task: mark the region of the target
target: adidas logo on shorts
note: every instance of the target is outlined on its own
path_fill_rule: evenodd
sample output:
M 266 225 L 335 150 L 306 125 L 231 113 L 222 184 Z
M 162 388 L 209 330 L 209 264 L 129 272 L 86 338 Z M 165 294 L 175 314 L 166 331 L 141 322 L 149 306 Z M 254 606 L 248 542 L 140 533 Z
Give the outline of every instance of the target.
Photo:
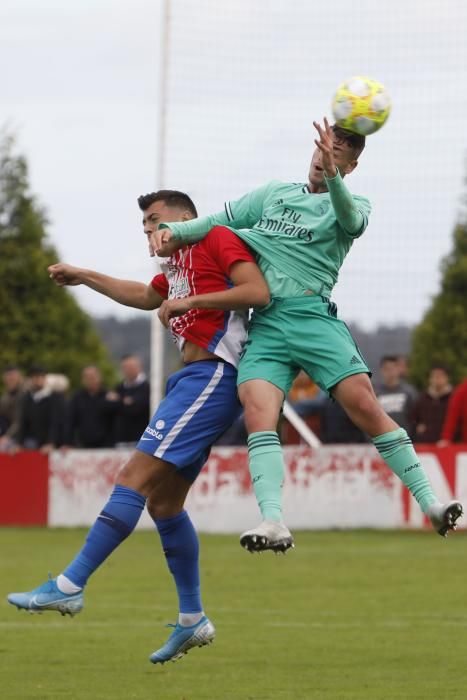
M 354 355 L 350 361 L 351 366 L 352 365 L 361 364 L 361 359 Z

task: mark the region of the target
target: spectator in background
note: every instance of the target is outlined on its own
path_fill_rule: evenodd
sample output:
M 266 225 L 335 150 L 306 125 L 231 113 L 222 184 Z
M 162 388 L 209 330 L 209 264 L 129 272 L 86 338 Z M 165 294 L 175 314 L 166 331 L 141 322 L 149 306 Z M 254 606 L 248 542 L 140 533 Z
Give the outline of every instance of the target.
M 47 384 L 47 374 L 46 369 L 38 365 L 33 365 L 28 372 L 29 382 L 29 390 L 24 394 L 21 405 L 21 412 L 20 427 L 18 435 L 18 444 L 25 449 L 38 449 L 42 452 L 47 453 L 62 444 L 63 430 L 63 423 L 65 411 L 65 400 L 63 394 L 53 391 Z
M 351 444 L 368 442 L 368 438 L 350 419 L 340 405 L 319 388 L 308 376 L 305 372 L 301 371 L 294 382 L 288 398 L 296 412 L 309 423 L 309 419 L 313 416 L 319 417 L 319 423 L 309 425 L 319 437 L 324 444 Z
M 324 393 L 311 379 L 302 369 L 295 379 L 287 398 L 297 413 L 302 417 L 306 417 L 312 415 L 316 412 L 316 408 L 321 406 Z
M 440 365 L 434 365 L 430 370 L 427 389 L 418 398 L 415 402 L 413 411 L 414 431 L 414 442 L 435 443 L 440 439 L 443 424 L 448 404 L 449 398 L 452 392 L 452 387 L 449 380 L 449 374 L 446 368 Z
M 387 355 L 382 357 L 380 364 L 380 369 L 382 380 L 381 384 L 375 387 L 375 392 L 382 409 L 412 437 L 414 428 L 412 415 L 416 392 L 412 386 L 401 380 L 400 369 L 400 362 L 398 356 L 394 355 Z
M 98 448 L 111 447 L 113 443 L 113 413 L 114 403 L 107 400 L 107 391 L 103 384 L 100 370 L 95 366 L 85 366 L 81 373 L 81 380 L 82 388 L 77 390 L 72 397 L 67 408 L 67 415 L 64 441 L 66 445 L 84 448 Z
M 449 400 L 445 419 L 442 430 L 439 446 L 445 446 L 458 439 L 463 443 L 467 443 L 467 380 L 465 380 L 453 391 Z
M 0 397 L 0 450 L 8 450 L 16 444 L 20 426 L 20 408 L 24 393 L 24 379 L 21 370 L 16 366 L 11 365 L 5 368 L 3 374 L 3 381 L 5 390 Z
M 414 402 L 418 397 L 418 393 L 414 386 L 411 385 L 408 380 L 409 368 L 407 358 L 405 355 L 397 355 L 396 358 L 399 371 L 399 375 L 400 383 L 411 395 Z
M 142 368 L 140 358 L 134 355 L 127 355 L 121 359 L 121 370 L 124 380 L 112 391 L 107 393 L 107 400 L 114 403 L 114 440 L 117 445 L 128 444 L 133 445 L 139 441 L 149 422 L 150 400 L 150 387 Z
M 329 396 L 325 396 L 321 412 L 321 439 L 324 444 L 357 444 L 369 442 L 368 436 L 353 423 L 341 406 Z
M 291 388 L 287 396 L 287 400 L 296 413 L 302 418 L 310 430 L 320 439 L 321 425 L 321 418 L 320 414 L 325 394 L 321 390 L 302 369 L 295 378 Z M 298 430 L 283 416 L 280 425 L 280 438 L 283 444 L 299 444 L 306 442 Z

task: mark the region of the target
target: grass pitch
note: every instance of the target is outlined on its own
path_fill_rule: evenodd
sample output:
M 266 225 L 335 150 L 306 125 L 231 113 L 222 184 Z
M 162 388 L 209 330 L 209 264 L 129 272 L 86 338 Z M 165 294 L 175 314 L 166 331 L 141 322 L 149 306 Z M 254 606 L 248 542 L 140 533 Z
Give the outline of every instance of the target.
M 153 667 L 146 657 L 163 643 L 170 632 L 163 625 L 176 619 L 176 598 L 155 533 L 135 533 L 92 578 L 86 592 L 84 611 L 73 619 L 52 612 L 32 616 L 5 603 L 0 606 L 0 693 L 3 700 L 149 700 L 394 700 L 467 700 L 467 535 L 459 533 L 444 540 L 432 533 L 354 531 L 350 532 L 296 533 L 296 549 L 284 556 L 251 555 L 241 549 L 235 536 L 201 536 L 203 598 L 206 610 L 218 629 L 214 645 L 194 649 L 178 662 Z M 85 530 L 0 529 L 0 587 L 3 592 L 31 589 L 45 580 L 49 568 L 55 575 L 81 546 Z

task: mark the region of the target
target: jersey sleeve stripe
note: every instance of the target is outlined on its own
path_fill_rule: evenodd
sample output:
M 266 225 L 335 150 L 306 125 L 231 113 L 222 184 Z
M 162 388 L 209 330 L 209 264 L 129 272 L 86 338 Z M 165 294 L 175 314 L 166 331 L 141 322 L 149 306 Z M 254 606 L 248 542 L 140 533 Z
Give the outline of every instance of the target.
M 232 213 L 230 202 L 225 202 L 225 204 L 224 205 L 226 214 L 229 221 L 233 221 L 234 217 Z

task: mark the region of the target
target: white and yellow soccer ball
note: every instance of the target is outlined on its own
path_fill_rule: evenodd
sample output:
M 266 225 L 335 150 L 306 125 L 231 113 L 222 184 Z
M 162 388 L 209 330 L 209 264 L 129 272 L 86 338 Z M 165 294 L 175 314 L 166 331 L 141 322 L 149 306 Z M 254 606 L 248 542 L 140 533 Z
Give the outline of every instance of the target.
M 369 135 L 380 129 L 386 121 L 391 111 L 391 100 L 388 92 L 382 84 L 368 77 L 356 76 L 345 81 L 339 86 L 333 98 L 332 105 L 332 111 L 336 124 L 345 129 L 363 135 Z

